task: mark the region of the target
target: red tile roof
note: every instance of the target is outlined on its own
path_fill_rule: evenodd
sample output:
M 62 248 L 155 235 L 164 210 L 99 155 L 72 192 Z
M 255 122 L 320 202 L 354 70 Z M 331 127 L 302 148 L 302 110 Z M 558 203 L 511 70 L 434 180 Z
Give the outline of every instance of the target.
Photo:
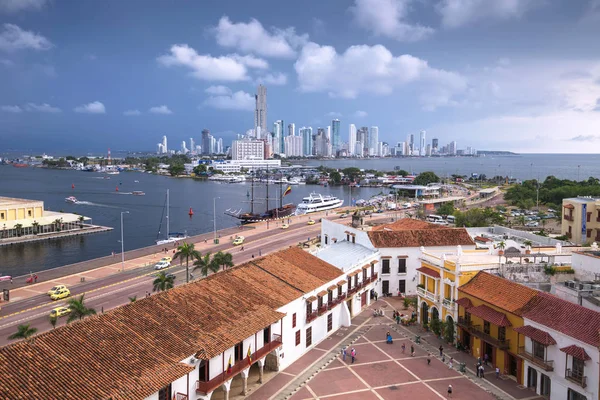
M 465 308 L 466 309 L 472 307 L 472 303 L 469 298 L 463 297 L 465 298 L 460 298 L 454 302 L 456 303 L 456 304 Z
M 569 209 L 574 209 L 575 207 L 571 204 L 567 204 L 562 207 Z
M 523 308 L 540 292 L 522 285 L 494 275 L 480 271 L 467 283 L 459 287 L 459 292 L 475 297 L 486 302 L 516 315 L 520 315 Z
M 553 345 L 557 344 L 553 337 L 547 332 L 534 327 L 529 325 L 526 325 L 521 327 L 513 328 L 513 330 L 525 336 L 529 337 L 533 340 L 546 346 Z
M 373 231 L 379 231 L 383 230 L 392 231 L 413 230 L 434 229 L 439 229 L 443 227 L 440 225 L 431 223 L 424 221 L 408 218 L 402 218 L 392 223 L 380 225 L 372 228 Z
M 205 279 L 175 288 L 95 316 L 37 335 L 34 339 L 19 342 L 0 348 L 0 399 L 6 399 L 127 399 L 145 398 L 194 369 L 180 361 L 194 354 L 203 359 L 210 359 L 283 317 L 277 309 L 343 275 L 339 269 L 295 248 L 290 248 L 213 275 Z
M 416 270 L 426 275 L 436 278 L 440 278 L 440 276 L 439 272 L 427 267 L 421 267 Z
M 468 232 L 463 228 L 441 228 L 437 229 L 422 229 L 393 231 L 383 230 L 373 231 L 369 231 L 368 235 L 375 248 L 415 247 L 419 247 L 424 246 L 428 247 L 443 246 L 474 245 L 474 242 Z
M 468 308 L 468 312 L 471 314 L 479 317 L 497 326 L 507 327 L 512 325 L 508 319 L 505 314 L 495 310 L 485 305 L 480 305 L 480 306 Z
M 562 333 L 595 347 L 600 347 L 600 313 L 595 311 L 559 298 L 548 293 L 540 292 L 536 298 L 526 308 L 523 313 L 523 317 Z
M 481 242 L 484 243 L 493 242 L 493 240 L 491 239 L 480 236 L 477 236 L 473 239 L 477 242 Z
M 560 351 L 564 352 L 569 355 L 570 355 L 575 358 L 586 361 L 591 360 L 591 358 L 586 352 L 583 348 L 575 345 L 571 345 L 567 347 L 565 347 L 560 349 Z

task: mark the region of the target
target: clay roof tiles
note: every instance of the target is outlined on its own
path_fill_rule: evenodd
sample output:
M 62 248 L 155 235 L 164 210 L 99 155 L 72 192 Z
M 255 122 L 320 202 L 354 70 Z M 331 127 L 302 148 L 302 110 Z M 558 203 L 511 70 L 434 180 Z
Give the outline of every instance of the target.
M 420 267 L 422 268 L 418 268 L 417 271 L 434 278 L 440 278 L 440 276 L 439 272 L 427 267 Z
M 481 305 L 469 308 L 468 311 L 471 314 L 481 318 L 497 326 L 507 327 L 512 325 L 504 313 L 497 311 L 492 308 L 485 305 Z
M 535 341 L 542 344 L 546 346 L 553 345 L 557 344 L 553 337 L 547 332 L 529 325 L 524 326 L 515 328 L 513 330 L 525 336 L 529 337 Z
M 384 230 L 389 231 L 415 230 L 432 229 L 439 229 L 443 227 L 440 225 L 427 222 L 416 219 L 406 218 L 402 218 L 392 223 L 380 225 L 372 228 L 373 231 L 380 231 Z
M 591 360 L 591 357 L 586 353 L 585 349 L 579 346 L 573 345 L 570 345 L 559 350 L 575 358 L 586 361 Z
M 468 309 L 473 306 L 471 300 L 465 297 L 461 298 L 455 301 L 456 304 L 465 308 L 466 309 Z
M 440 228 L 438 229 L 420 229 L 392 231 L 385 230 L 369 231 L 368 235 L 375 248 L 415 247 L 427 246 L 425 247 L 468 245 L 474 245 L 474 242 L 465 228 Z

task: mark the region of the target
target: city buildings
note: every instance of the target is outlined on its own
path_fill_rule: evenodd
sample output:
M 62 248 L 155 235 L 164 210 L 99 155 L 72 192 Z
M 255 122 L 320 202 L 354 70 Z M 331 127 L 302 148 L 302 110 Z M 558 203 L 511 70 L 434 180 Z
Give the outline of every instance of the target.
M 284 127 L 284 123 L 283 120 L 278 120 L 273 123 L 272 142 L 272 150 L 274 154 L 283 154 L 285 149 L 284 148 L 284 135 L 283 131 Z
M 426 131 L 422 130 L 419 135 L 419 154 L 421 157 L 426 156 Z
M 572 242 L 576 244 L 582 244 L 596 242 L 600 242 L 600 198 L 584 196 L 580 196 L 575 198 L 569 198 L 563 199 L 562 206 L 562 215 L 561 232 Z
M 288 123 L 288 136 L 295 136 L 296 131 L 294 123 L 290 123 L 289 125 Z
M 247 138 L 249 139 L 235 140 L 233 141 L 231 151 L 232 156 L 232 160 L 250 160 L 252 159 L 257 160 L 261 160 L 265 158 L 264 149 L 264 141 L 255 139 Z
M 186 146 L 186 142 L 184 141 L 182 141 L 181 146 L 181 150 L 180 150 L 182 154 L 187 154 L 189 151 Z
M 285 156 L 288 157 L 301 157 L 303 154 L 303 142 L 302 137 L 298 136 L 287 136 L 284 138 Z
M 267 90 L 265 86 L 259 84 L 255 98 L 254 126 L 257 133 L 257 138 L 263 137 L 258 135 L 264 135 L 268 132 L 267 127 Z
M 341 124 L 339 119 L 333 119 L 331 123 L 331 134 L 330 139 L 332 146 L 332 151 L 331 155 L 336 156 L 337 152 L 341 150 L 341 138 L 340 134 L 341 128 Z
M 349 127 L 349 131 L 348 152 L 348 156 L 352 156 L 356 155 L 357 132 L 355 124 L 350 124 Z
M 304 127 L 300 128 L 299 133 L 300 137 L 302 137 L 303 149 L 303 156 L 312 156 L 313 154 L 313 131 L 311 127 Z
M 378 131 L 378 127 L 376 126 L 372 126 L 370 131 L 369 140 L 369 147 L 367 155 L 370 156 L 375 156 L 377 151 L 377 145 L 379 141 Z
M 201 133 L 202 137 L 202 154 L 205 155 L 209 155 L 213 153 L 212 140 L 213 138 L 208 129 L 203 129 Z
M 157 144 L 157 153 L 160 154 L 167 154 L 168 152 L 167 141 L 167 137 L 165 136 L 163 136 L 162 141 L 161 143 Z

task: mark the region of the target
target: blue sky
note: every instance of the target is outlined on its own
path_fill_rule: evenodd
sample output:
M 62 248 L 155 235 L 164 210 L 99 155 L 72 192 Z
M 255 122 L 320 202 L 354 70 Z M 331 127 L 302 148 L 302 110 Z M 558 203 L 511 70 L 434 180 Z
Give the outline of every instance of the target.
M 253 125 L 253 94 L 260 81 L 268 87 L 268 125 L 279 119 L 301 126 L 324 127 L 334 118 L 341 118 L 343 138 L 347 140 L 348 124 L 379 127 L 379 139 L 392 143 L 405 140 L 407 135 L 425 129 L 429 138 L 438 137 L 441 145 L 456 139 L 459 148 L 510 150 L 519 152 L 598 153 L 600 147 L 600 0 L 501 0 L 341 0 L 286 2 L 266 0 L 247 2 L 225 0 L 173 1 L 0 0 L 0 135 L 2 150 L 57 151 L 152 150 L 165 133 L 172 145 L 193 136 L 199 143 L 201 129 L 208 128 L 228 144 L 236 133 L 243 133 Z

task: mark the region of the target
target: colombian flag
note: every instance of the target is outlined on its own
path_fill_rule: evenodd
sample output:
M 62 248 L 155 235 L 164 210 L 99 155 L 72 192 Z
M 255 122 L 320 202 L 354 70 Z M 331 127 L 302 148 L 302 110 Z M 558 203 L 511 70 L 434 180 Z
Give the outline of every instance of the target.
M 249 345 L 247 355 L 248 366 L 249 365 L 253 364 L 252 363 L 252 357 L 251 348 Z
M 232 371 L 232 363 L 231 354 L 230 356 L 227 368 L 227 374 L 230 374 Z
M 292 189 L 291 190 L 291 186 L 288 186 L 285 190 L 283 194 L 284 197 L 290 193 L 291 193 Z

